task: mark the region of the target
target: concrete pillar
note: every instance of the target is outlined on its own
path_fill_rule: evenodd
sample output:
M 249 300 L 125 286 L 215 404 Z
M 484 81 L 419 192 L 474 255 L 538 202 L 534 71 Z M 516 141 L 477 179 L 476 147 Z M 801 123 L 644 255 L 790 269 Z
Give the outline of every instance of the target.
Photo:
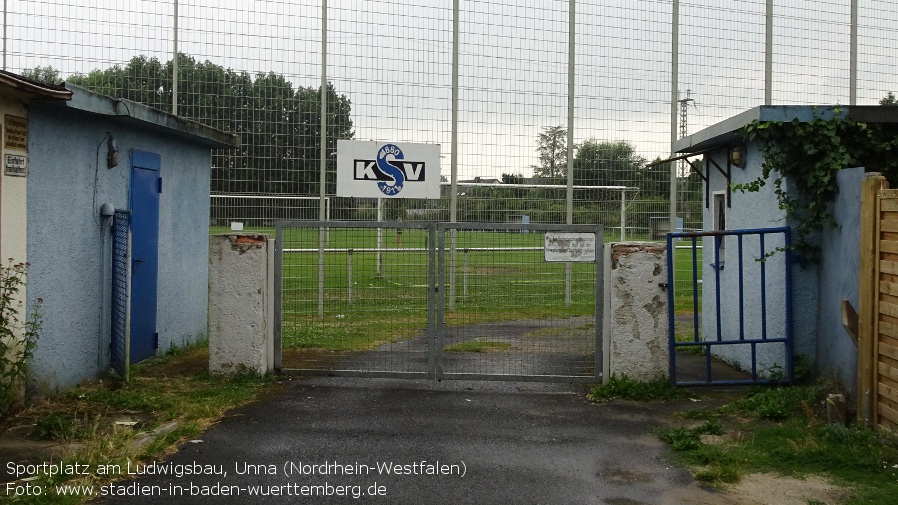
M 667 280 L 666 244 L 626 242 L 605 244 L 604 248 L 605 284 L 605 305 L 603 325 L 603 377 L 606 383 L 613 373 L 641 381 L 647 381 L 668 376 L 668 303 L 665 288 Z
M 272 371 L 274 355 L 274 240 L 265 234 L 232 234 L 214 235 L 210 238 L 209 273 L 209 372 L 228 375 L 243 371 L 249 371 L 262 374 Z

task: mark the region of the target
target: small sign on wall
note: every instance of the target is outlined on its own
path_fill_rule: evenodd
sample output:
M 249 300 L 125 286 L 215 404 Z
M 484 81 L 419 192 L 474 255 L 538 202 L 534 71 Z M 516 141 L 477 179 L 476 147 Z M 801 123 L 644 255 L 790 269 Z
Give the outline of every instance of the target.
M 544 240 L 544 258 L 546 262 L 596 262 L 596 233 L 556 232 L 546 232 Z
M 5 129 L 4 146 L 8 149 L 13 149 L 27 152 L 28 148 L 28 134 L 27 119 L 23 117 L 6 114 L 4 120 Z
M 27 163 L 28 159 L 26 155 L 6 154 L 4 158 L 4 174 L 10 176 L 14 176 L 27 177 L 28 172 Z

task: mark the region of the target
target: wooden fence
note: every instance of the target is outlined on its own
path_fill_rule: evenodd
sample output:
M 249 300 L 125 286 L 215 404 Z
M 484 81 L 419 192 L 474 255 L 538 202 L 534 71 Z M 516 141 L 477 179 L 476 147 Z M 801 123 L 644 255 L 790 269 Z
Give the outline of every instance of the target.
M 863 182 L 861 201 L 861 241 L 858 336 L 858 395 L 859 417 L 874 426 L 895 430 L 898 426 L 898 190 L 889 189 L 885 178 L 878 174 L 869 174 Z

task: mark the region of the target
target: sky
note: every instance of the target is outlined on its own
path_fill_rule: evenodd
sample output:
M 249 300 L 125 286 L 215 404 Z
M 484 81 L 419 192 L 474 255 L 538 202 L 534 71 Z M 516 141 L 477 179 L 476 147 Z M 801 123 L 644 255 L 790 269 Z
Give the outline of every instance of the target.
M 460 0 L 459 177 L 500 177 L 503 172 L 529 174 L 537 161 L 536 138 L 542 128 L 567 124 L 568 38 L 569 0 Z M 351 100 L 357 139 L 442 144 L 443 173 L 448 175 L 451 144 L 452 0 L 328 0 L 327 78 Z M 598 0 L 576 2 L 574 142 L 590 139 L 630 141 L 647 160 L 668 155 L 670 138 L 671 0 Z M 14 71 L 50 64 L 66 76 L 126 62 L 137 53 L 169 61 L 173 48 L 173 0 L 147 0 L 7 0 L 6 69 Z M 321 72 L 321 0 L 178 0 L 179 51 L 238 71 L 281 73 L 297 86 L 319 86 Z M 679 87 L 683 97 L 690 89 L 689 134 L 764 102 L 765 0 L 730 2 L 694 0 L 680 2 Z M 849 1 L 774 0 L 773 104 L 848 103 Z M 890 1 L 868 0 L 860 2 L 858 104 L 876 104 L 889 90 L 898 91 L 898 71 L 894 66 L 898 36 L 898 11 Z

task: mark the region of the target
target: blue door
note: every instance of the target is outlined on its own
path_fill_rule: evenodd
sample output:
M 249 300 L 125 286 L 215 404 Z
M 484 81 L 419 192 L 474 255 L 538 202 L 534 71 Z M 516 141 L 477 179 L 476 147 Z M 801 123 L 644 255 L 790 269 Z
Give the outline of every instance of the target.
M 132 154 L 131 187 L 130 191 L 132 216 L 131 220 L 132 240 L 130 346 L 130 361 L 134 363 L 144 360 L 155 355 L 158 347 L 158 335 L 156 327 L 157 313 L 158 253 L 159 204 L 161 188 L 161 157 L 157 154 L 134 150 Z

